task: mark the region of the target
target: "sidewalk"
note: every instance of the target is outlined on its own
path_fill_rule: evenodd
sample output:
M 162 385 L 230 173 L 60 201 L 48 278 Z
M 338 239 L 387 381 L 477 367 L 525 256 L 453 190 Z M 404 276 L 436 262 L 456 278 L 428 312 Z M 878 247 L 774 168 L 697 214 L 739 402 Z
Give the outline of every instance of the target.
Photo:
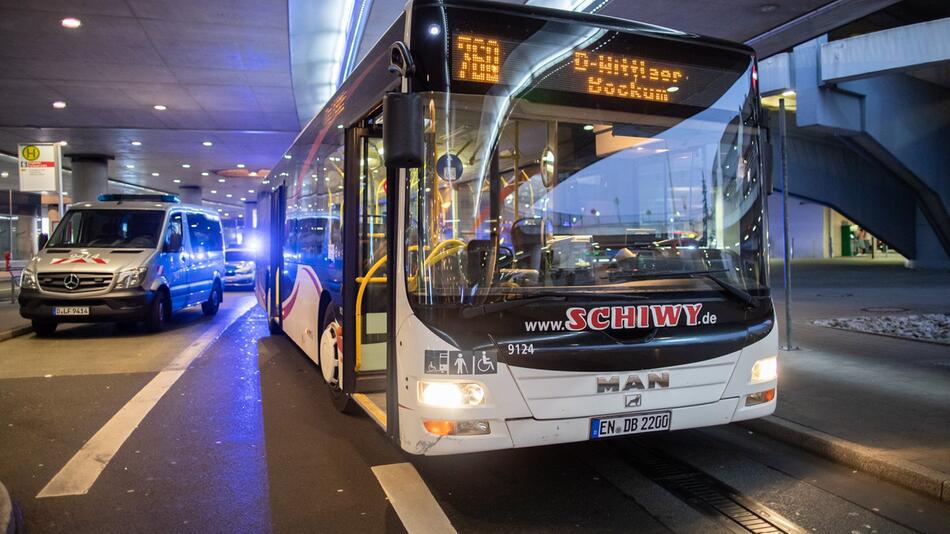
M 32 331 L 29 321 L 21 317 L 19 313 L 19 308 L 17 304 L 11 304 L 7 298 L 0 300 L 0 341 L 28 333 Z
M 775 416 L 749 425 L 755 429 L 944 500 L 950 500 L 950 346 L 847 331 L 812 325 L 811 321 L 825 318 L 950 312 L 950 273 L 905 270 L 900 261 L 805 260 L 792 263 L 793 342 L 801 350 L 781 352 L 779 400 Z M 773 292 L 784 346 L 784 310 L 781 263 L 773 264 Z
M 14 302 L 11 303 L 10 281 L 6 272 L 0 272 L 0 341 L 8 339 L 17 335 L 21 335 L 31 331 L 30 322 L 19 315 L 19 306 Z

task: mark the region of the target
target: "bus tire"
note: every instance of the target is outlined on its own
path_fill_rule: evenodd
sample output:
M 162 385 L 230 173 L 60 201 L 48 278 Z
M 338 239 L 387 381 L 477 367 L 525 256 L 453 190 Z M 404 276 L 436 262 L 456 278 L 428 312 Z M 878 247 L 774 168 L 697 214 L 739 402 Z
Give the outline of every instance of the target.
M 339 349 L 337 338 L 339 330 L 336 310 L 334 305 L 330 304 L 325 313 L 324 324 L 321 330 L 320 343 L 318 350 L 319 369 L 330 392 L 332 401 L 336 409 L 344 413 L 355 413 L 355 403 L 349 395 L 343 391 L 341 367 L 342 354 Z
M 270 335 L 279 335 L 283 333 L 279 320 L 279 316 L 275 315 L 271 316 L 270 306 L 273 296 L 270 288 L 268 288 L 265 294 L 268 305 L 268 328 Z

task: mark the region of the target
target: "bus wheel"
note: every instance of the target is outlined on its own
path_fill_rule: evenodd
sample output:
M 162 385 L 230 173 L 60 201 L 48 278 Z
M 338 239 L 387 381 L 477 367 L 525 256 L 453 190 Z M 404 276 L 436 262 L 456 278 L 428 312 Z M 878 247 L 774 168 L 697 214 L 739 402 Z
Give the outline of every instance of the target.
M 282 330 L 279 321 L 279 317 L 275 316 L 271 316 L 270 310 L 271 312 L 270 306 L 272 295 L 270 289 L 267 289 L 266 295 L 268 306 L 268 327 L 270 335 L 278 335 L 282 333 Z
M 329 388 L 334 405 L 340 411 L 346 413 L 352 413 L 355 409 L 353 400 L 343 391 L 342 354 L 338 345 L 339 325 L 334 310 L 328 309 L 326 315 L 320 339 L 319 354 L 319 364 L 322 375 Z

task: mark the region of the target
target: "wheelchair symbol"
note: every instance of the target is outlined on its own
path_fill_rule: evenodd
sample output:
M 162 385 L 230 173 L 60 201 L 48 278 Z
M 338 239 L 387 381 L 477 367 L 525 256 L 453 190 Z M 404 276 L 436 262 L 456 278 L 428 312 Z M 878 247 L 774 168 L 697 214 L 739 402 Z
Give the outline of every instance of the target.
M 488 358 L 487 352 L 483 351 L 480 359 L 476 360 L 475 368 L 476 374 L 492 374 L 496 373 L 495 362 Z

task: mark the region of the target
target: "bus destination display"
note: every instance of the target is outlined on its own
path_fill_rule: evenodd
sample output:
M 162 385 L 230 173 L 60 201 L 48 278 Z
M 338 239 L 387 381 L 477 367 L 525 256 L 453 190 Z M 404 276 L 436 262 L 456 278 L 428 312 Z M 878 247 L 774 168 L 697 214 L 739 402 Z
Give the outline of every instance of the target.
M 674 102 L 681 85 L 689 77 L 683 68 L 654 61 L 648 58 L 598 51 L 576 50 L 566 60 L 547 69 L 548 74 L 535 82 L 537 87 L 602 96 L 667 103 Z M 452 78 L 459 81 L 492 84 L 519 84 L 514 73 L 522 69 L 504 64 L 510 49 L 515 45 L 494 37 L 473 34 L 459 33 L 453 36 L 452 65 Z

